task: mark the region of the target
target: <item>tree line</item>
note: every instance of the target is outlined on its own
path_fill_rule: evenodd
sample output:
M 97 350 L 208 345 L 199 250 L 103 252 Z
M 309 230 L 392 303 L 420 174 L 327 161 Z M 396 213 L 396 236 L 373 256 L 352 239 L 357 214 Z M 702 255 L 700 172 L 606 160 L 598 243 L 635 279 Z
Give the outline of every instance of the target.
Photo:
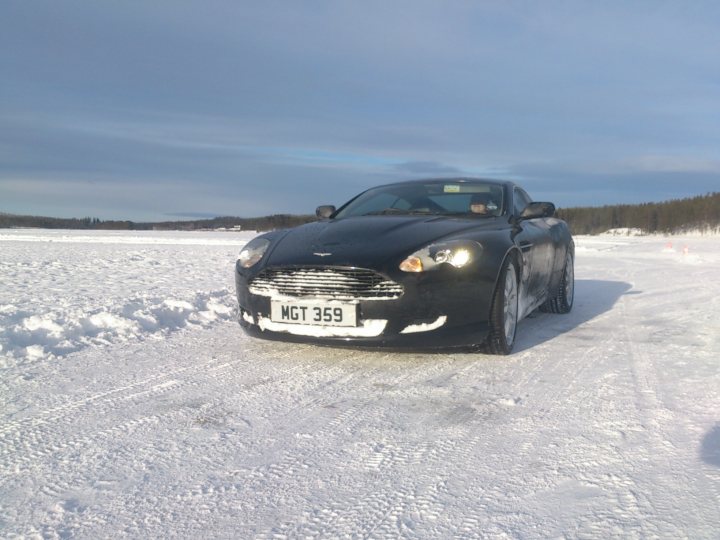
M 573 234 L 599 234 L 611 229 L 626 228 L 640 229 L 645 233 L 677 234 L 693 230 L 720 230 L 720 193 L 710 193 L 700 196 L 655 203 L 613 205 L 591 207 L 558 208 L 556 215 L 567 222 Z M 76 218 L 58 218 L 35 216 L 25 216 L 0 213 L 0 228 L 23 227 L 59 229 L 148 230 L 207 230 L 230 229 L 255 231 L 259 232 L 296 226 L 316 220 L 315 215 L 297 215 L 281 214 L 252 218 L 245 218 L 229 216 L 187 221 L 170 221 L 149 223 L 128 221 L 104 221 L 94 217 Z
M 567 222 L 573 234 L 599 234 L 611 229 L 626 228 L 634 228 L 648 234 L 656 233 L 677 234 L 693 230 L 707 231 L 720 229 L 720 193 L 710 193 L 705 195 L 656 203 L 648 203 L 629 205 L 612 205 L 596 207 L 559 208 L 555 214 Z
M 58 229 L 115 230 L 206 230 L 232 229 L 256 231 L 265 231 L 296 226 L 317 219 L 316 216 L 279 214 L 254 218 L 246 218 L 227 216 L 208 219 L 184 221 L 142 222 L 111 220 L 104 221 L 97 218 L 57 218 L 38 216 L 28 216 L 0 213 L 0 228 L 20 227 Z

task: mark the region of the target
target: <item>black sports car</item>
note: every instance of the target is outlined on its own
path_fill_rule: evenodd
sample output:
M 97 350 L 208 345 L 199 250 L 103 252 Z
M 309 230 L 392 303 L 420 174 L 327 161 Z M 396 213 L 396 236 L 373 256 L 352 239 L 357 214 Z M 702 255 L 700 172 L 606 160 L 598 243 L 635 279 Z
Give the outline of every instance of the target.
M 339 208 L 324 205 L 317 208 L 318 221 L 290 229 L 268 232 L 253 239 L 240 252 L 235 271 L 240 323 L 249 334 L 264 338 L 338 345 L 427 348 L 482 346 L 490 353 L 509 354 L 514 344 L 518 321 L 536 309 L 564 314 L 572 309 L 574 290 L 574 244 L 566 222 L 553 217 L 555 210 L 553 203 L 533 202 L 524 190 L 510 182 L 460 178 L 403 182 L 368 189 Z

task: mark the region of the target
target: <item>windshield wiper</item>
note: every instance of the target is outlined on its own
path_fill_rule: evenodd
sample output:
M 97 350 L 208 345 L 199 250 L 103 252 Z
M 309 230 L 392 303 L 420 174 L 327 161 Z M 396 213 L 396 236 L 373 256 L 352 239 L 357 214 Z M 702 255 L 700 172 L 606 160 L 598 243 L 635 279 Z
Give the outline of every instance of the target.
M 371 215 L 441 215 L 445 213 L 431 211 L 427 210 L 409 210 L 394 208 L 384 208 L 386 209 L 375 211 L 369 212 L 362 215 L 366 216 Z
M 371 215 L 387 215 L 402 214 L 406 214 L 410 211 L 401 209 L 393 208 L 384 208 L 386 209 L 374 211 L 362 214 L 366 216 Z

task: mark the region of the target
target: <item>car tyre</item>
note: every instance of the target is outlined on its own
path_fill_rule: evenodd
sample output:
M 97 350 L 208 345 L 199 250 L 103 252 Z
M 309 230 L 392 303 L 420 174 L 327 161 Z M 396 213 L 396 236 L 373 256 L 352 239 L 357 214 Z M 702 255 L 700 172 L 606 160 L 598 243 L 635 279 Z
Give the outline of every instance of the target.
M 490 326 L 490 331 L 485 344 L 488 352 L 499 355 L 509 355 L 515 342 L 518 319 L 518 284 L 516 264 L 512 259 L 508 258 L 504 263 L 494 293 L 489 322 Z
M 541 311 L 559 314 L 567 313 L 571 311 L 574 300 L 574 258 L 570 249 L 567 252 L 562 278 L 556 291 L 551 291 L 549 296 L 545 303 L 541 306 Z

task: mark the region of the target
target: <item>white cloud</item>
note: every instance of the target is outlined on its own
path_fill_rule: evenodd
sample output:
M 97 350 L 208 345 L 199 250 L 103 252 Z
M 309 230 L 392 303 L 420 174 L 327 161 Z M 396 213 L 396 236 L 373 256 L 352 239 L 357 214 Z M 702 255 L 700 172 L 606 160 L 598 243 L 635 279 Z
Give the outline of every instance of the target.
M 717 95 L 720 11 L 717 3 L 566 3 L 385 1 L 296 3 L 215 1 L 207 4 L 165 1 L 95 5 L 69 0 L 59 11 L 53 2 L 11 3 L 0 23 L 0 64 L 4 66 L 0 98 L 0 179 L 41 178 L 54 181 L 43 190 L 31 183 L 13 192 L 16 206 L 31 208 L 41 196 L 68 182 L 100 178 L 114 189 L 117 214 L 150 212 L 146 185 L 164 187 L 171 178 L 174 188 L 152 203 L 164 212 L 224 212 L 220 197 L 248 198 L 237 212 L 286 211 L 298 205 L 309 206 L 319 195 L 342 198 L 363 187 L 404 174 L 469 174 L 527 178 L 581 191 L 571 179 L 634 175 L 614 196 L 621 201 L 653 186 L 648 173 L 714 174 L 720 170 L 720 123 Z M 677 188 L 700 189 L 712 181 L 705 177 Z M 57 196 L 55 202 L 71 209 L 69 198 Z M 292 199 L 278 200 L 277 191 Z M 185 205 L 191 199 L 203 208 Z

